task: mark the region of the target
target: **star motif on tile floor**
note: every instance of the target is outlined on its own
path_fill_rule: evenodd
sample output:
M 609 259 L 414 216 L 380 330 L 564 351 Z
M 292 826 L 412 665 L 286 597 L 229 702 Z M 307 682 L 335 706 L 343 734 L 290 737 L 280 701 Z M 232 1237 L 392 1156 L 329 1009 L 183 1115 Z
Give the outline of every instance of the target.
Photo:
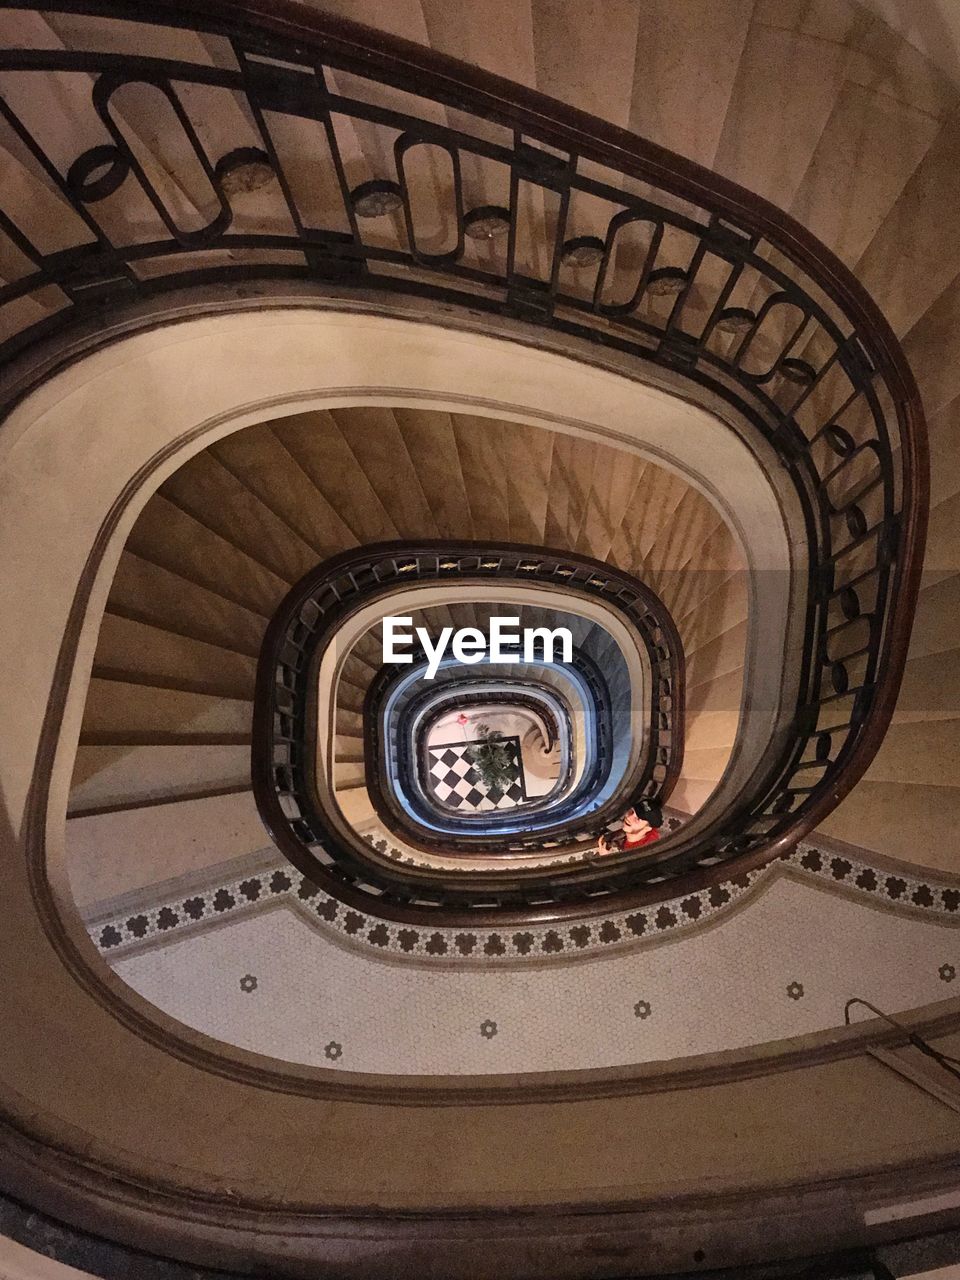
M 487 1039 L 491 1039 L 498 1033 L 498 1027 L 497 1022 L 489 1019 L 484 1021 L 480 1024 L 480 1035 Z
M 641 999 L 634 1004 L 633 1009 L 635 1016 L 640 1019 L 646 1019 L 652 1014 L 652 1005 L 646 1000 Z
M 258 980 L 254 975 L 246 974 L 241 978 L 239 983 L 241 991 L 245 993 L 251 993 L 257 989 L 258 985 Z
M 946 982 L 950 982 L 954 980 L 956 976 L 956 969 L 954 965 L 947 963 L 943 963 L 939 969 L 939 976 L 942 981 Z
M 786 993 L 791 1000 L 798 1001 L 804 996 L 804 989 L 803 984 L 797 981 L 793 981 L 786 987 Z
M 331 1041 L 325 1045 L 324 1053 L 327 1060 L 336 1061 L 341 1057 L 343 1052 L 343 1048 L 341 1044 L 335 1041 Z

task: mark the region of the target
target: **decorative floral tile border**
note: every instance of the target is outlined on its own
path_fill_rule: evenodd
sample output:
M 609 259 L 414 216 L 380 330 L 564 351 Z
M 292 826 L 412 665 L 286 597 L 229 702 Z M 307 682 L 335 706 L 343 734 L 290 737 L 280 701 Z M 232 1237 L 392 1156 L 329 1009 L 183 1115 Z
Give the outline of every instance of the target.
M 878 868 L 856 858 L 830 852 L 814 844 L 802 844 L 777 862 L 692 894 L 683 895 L 644 909 L 560 925 L 498 930 L 413 927 L 382 920 L 356 910 L 323 893 L 285 862 L 218 884 L 136 909 L 101 915 L 87 922 L 90 935 L 101 953 L 111 958 L 184 937 L 218 922 L 238 919 L 277 903 L 293 907 L 326 931 L 379 952 L 431 961 L 497 963 L 612 952 L 638 942 L 650 942 L 686 933 L 727 913 L 766 880 L 784 869 L 819 887 L 839 888 L 867 902 L 935 920 L 960 924 L 960 886 Z

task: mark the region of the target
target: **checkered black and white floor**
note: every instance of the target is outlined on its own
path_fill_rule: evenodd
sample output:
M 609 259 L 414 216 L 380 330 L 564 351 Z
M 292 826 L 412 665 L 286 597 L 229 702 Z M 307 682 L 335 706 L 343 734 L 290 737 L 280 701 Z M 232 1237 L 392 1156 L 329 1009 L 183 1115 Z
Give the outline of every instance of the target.
M 480 740 L 460 743 L 442 744 L 428 748 L 428 787 L 438 802 L 450 808 L 480 812 L 507 809 L 516 806 L 526 800 L 519 737 L 507 737 L 502 740 L 507 747 L 511 760 L 511 773 L 502 786 L 488 789 L 470 759 L 470 750 L 483 745 Z

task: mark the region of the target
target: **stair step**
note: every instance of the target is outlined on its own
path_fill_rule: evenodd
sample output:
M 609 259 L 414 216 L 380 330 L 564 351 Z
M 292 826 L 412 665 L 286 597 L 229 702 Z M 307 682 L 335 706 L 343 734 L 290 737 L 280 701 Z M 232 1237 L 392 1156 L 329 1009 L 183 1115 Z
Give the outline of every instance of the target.
M 364 701 L 364 691 L 360 689 L 347 680 L 341 678 L 337 687 L 337 705 L 353 712 L 358 716 L 362 716 Z
M 336 718 L 336 726 L 337 732 L 346 736 L 356 738 L 360 741 L 364 741 L 364 719 L 362 715 L 338 703 Z
M 404 437 L 390 408 L 378 406 L 356 406 L 346 410 L 331 410 L 332 415 L 351 450 L 378 495 L 400 538 L 436 537 L 439 532 L 429 504 L 424 496 L 417 469 L 407 449 Z
M 446 413 L 397 408 L 393 411 L 410 456 L 415 459 L 420 482 L 430 498 L 431 509 L 440 537 L 455 539 L 469 539 L 473 537 L 470 507 L 450 416 Z
M 357 761 L 341 761 L 336 758 L 334 766 L 334 786 L 337 791 L 365 784 L 366 774 L 365 764 L 362 759 Z
M 398 533 L 377 493 L 347 443 L 330 413 L 319 411 L 286 417 L 273 424 L 274 433 L 289 451 L 327 502 L 336 509 L 355 540 L 360 544 L 395 539 Z
M 510 540 L 509 502 L 506 477 L 513 464 L 508 440 L 513 429 L 508 424 L 464 414 L 453 414 L 452 419 L 461 469 L 467 490 L 475 538 L 496 540 Z M 509 457 L 510 465 L 504 465 Z
M 960 788 L 953 785 L 896 784 L 885 781 L 862 780 L 852 792 L 818 829 L 829 836 L 929 867 L 955 873 L 957 865 L 955 833 L 960 827 Z
M 742 668 L 744 664 L 748 634 L 748 624 L 743 620 L 695 650 L 688 659 L 686 670 L 686 682 L 688 691 L 714 680 L 725 674 Z
M 287 523 L 272 511 L 207 450 L 193 458 L 164 482 L 161 493 L 200 523 L 287 584 L 298 580 L 321 558 L 314 549 L 297 536 Z
M 338 732 L 335 736 L 334 748 L 336 761 L 344 763 L 351 762 L 363 762 L 365 758 L 364 749 L 364 738 L 355 736 L 342 734 Z
M 109 612 L 128 617 L 232 650 L 254 656 L 258 655 L 266 625 L 264 618 L 181 576 L 124 551 L 111 587 L 107 608 Z
M 104 680 L 95 676 L 91 681 L 84 710 L 83 732 L 108 732 L 120 729 L 131 731 L 222 733 L 242 734 L 249 737 L 252 709 L 249 702 L 189 692 L 170 690 L 119 681 Z
M 691 718 L 698 713 L 730 710 L 740 707 L 743 683 L 743 670 L 739 669 L 720 676 L 713 680 L 703 683 L 694 690 L 687 689 L 687 717 Z
M 155 494 L 144 507 L 128 539 L 128 548 L 137 555 L 210 589 L 266 619 L 272 616 L 290 584 L 284 577 L 271 571 L 253 555 L 248 554 L 168 499 L 162 491 Z
M 210 732 L 170 732 L 151 728 L 147 730 L 128 730 L 122 729 L 81 731 L 78 745 L 95 747 L 184 746 L 244 746 L 252 742 L 250 733 Z
M 250 786 L 250 750 L 248 745 L 177 745 L 80 745 L 76 755 L 69 811 L 181 796 L 228 787 L 244 788 Z
M 357 829 L 375 817 L 375 811 L 365 784 L 361 782 L 338 787 L 335 794 L 336 802 L 345 820 Z
M 297 539 L 310 549 L 317 561 L 351 545 L 352 540 L 349 529 L 337 512 L 337 508 L 326 501 L 269 423 L 229 435 L 214 445 L 212 451 L 216 458 L 280 520 L 292 530 Z
M 96 665 L 142 677 L 166 677 L 203 686 L 208 682 L 211 686 L 253 691 L 257 662 L 252 656 L 240 655 L 201 641 L 176 635 L 144 623 L 106 614 L 102 622 L 96 655 Z
M 128 671 L 115 667 L 95 665 L 92 672 L 92 678 L 101 681 L 148 689 L 195 694 L 199 696 L 251 704 L 253 699 L 253 686 L 246 682 L 240 687 L 212 680 L 192 680 L 186 677 L 160 675 L 151 673 Z
M 96 903 L 142 888 L 189 875 L 270 846 L 251 793 L 248 788 L 194 799 L 164 799 L 159 803 L 140 803 L 135 807 L 71 817 L 66 824 L 65 843 L 66 865 L 72 891 L 80 910 L 87 914 Z M 110 857 L 102 856 L 105 849 L 110 850 Z

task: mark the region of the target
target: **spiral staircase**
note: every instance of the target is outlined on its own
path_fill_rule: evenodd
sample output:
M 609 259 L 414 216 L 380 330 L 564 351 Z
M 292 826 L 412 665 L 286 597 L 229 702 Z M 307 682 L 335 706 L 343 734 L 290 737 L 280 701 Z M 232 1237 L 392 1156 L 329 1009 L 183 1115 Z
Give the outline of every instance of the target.
M 159 490 L 138 519 L 118 567 L 98 644 L 77 759 L 71 810 L 77 812 L 131 802 L 140 794 L 176 796 L 170 765 L 163 764 L 164 734 L 173 735 L 189 793 L 249 788 L 249 733 L 255 669 L 265 627 L 287 590 L 315 563 L 357 545 L 402 538 L 491 539 L 560 547 L 642 573 L 677 619 L 692 675 L 687 771 L 680 783 L 694 799 L 720 778 L 736 732 L 745 648 L 746 582 L 733 534 L 704 497 L 663 468 L 548 432 L 512 433 L 507 423 L 411 410 L 347 409 L 248 429 L 199 454 Z M 696 610 L 697 595 L 718 595 L 708 613 Z M 433 459 L 432 472 L 419 476 L 414 460 L 423 455 Z M 477 625 L 476 609 L 469 606 L 457 625 Z M 345 681 L 363 698 L 363 673 Z M 127 784 L 118 772 L 126 758 L 132 777 Z
M 960 1260 L 959 800 L 958 515 L 960 36 L 944 6 L 786 0 L 535 0 L 330 2 L 57 0 L 38 8 L 0 3 L 0 471 L 4 684 L 0 1083 L 0 1277 L 242 1276 L 621 1277 L 681 1273 L 906 1277 Z M 442 664 L 428 681 L 425 643 L 508 613 L 530 628 L 569 627 L 571 659 Z M 511 737 L 509 782 L 483 780 L 476 734 L 492 718 Z M 654 844 L 617 848 L 619 817 L 632 804 L 664 817 Z M 392 613 L 423 629 L 409 666 L 389 662 L 380 622 Z

